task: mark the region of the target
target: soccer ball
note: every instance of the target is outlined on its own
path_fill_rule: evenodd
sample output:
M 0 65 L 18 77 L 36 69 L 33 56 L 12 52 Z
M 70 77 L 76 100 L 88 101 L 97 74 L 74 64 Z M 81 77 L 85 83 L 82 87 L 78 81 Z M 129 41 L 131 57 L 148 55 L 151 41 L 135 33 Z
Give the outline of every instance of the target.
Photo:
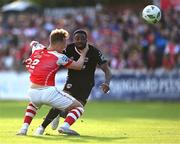
M 160 21 L 161 17 L 161 11 L 157 6 L 153 5 L 149 5 L 147 6 L 143 9 L 142 14 L 143 19 L 149 23 L 154 24 Z

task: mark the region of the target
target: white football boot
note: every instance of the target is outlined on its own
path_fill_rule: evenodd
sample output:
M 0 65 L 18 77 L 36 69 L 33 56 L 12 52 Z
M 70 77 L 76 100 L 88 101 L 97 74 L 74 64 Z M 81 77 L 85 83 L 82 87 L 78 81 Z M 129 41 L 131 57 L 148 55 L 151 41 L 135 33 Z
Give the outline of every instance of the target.
M 60 119 L 60 115 L 59 115 L 51 122 L 51 126 L 52 130 L 56 130 L 59 124 Z
M 43 135 L 43 134 L 45 130 L 41 125 L 36 129 L 36 130 L 34 134 L 34 135 L 38 136 Z
M 23 135 L 21 136 L 26 135 L 27 135 L 27 130 L 29 129 L 25 129 L 21 128 L 20 131 L 15 135 Z
M 71 128 L 62 127 L 61 126 L 58 130 L 59 133 L 69 135 L 80 136 L 80 134 L 75 131 L 70 129 Z

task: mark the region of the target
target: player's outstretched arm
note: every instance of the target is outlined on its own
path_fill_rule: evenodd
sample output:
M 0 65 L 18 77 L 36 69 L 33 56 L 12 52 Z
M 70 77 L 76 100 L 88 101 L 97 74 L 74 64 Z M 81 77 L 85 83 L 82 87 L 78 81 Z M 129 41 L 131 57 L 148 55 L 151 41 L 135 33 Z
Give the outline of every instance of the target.
M 100 67 L 105 74 L 105 81 L 101 86 L 102 89 L 104 93 L 108 93 L 110 89 L 109 86 L 112 75 L 109 67 L 107 62 L 101 65 L 100 66 Z
M 77 60 L 79 61 L 74 61 L 69 65 L 66 67 L 70 69 L 81 70 L 83 66 L 86 55 L 89 49 L 90 48 L 86 48 L 81 51 L 81 55 L 79 59 Z

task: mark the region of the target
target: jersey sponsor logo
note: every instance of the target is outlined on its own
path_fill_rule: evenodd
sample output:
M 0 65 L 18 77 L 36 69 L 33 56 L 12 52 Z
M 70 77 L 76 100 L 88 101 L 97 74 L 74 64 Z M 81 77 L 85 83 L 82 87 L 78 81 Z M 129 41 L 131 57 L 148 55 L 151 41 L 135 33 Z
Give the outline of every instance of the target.
M 68 89 L 70 89 L 72 86 L 72 84 L 67 84 L 66 87 Z

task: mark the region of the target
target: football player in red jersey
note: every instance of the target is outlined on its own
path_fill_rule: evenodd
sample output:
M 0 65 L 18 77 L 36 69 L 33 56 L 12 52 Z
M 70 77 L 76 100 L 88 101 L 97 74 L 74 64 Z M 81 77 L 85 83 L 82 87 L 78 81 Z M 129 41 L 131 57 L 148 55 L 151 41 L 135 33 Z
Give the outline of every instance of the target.
M 32 48 L 32 53 L 30 57 L 25 61 L 27 68 L 30 74 L 30 80 L 31 84 L 27 94 L 29 96 L 30 102 L 26 110 L 24 118 L 24 122 L 18 134 L 16 135 L 26 135 L 30 124 L 38 109 L 44 104 L 51 106 L 60 110 L 67 111 L 68 113 L 63 124 L 59 130 L 59 132 L 71 135 L 80 135 L 75 131 L 71 130 L 70 127 L 82 114 L 84 112 L 83 105 L 73 97 L 67 93 L 58 90 L 55 86 L 55 76 L 60 67 L 63 66 L 69 69 L 81 70 L 84 63 L 85 57 L 89 49 L 88 48 L 83 50 L 80 57 L 79 57 L 78 61 L 74 61 L 68 58 L 66 55 L 62 54 L 62 52 L 66 46 L 66 42 L 69 35 L 67 31 L 63 29 L 56 29 L 51 32 L 50 37 L 50 44 L 48 48 L 46 48 L 42 45 L 37 42 L 33 41 L 30 45 Z
M 78 71 L 76 70 L 68 69 L 68 74 L 67 78 L 66 83 L 63 90 L 68 93 L 70 94 L 80 102 L 84 107 L 86 104 L 87 100 L 94 85 L 94 80 L 95 70 L 98 64 L 100 70 L 101 68 L 105 75 L 105 79 L 104 83 L 102 83 L 101 87 L 104 93 L 108 93 L 109 89 L 110 91 L 109 85 L 111 77 L 111 72 L 108 65 L 108 62 L 104 57 L 100 50 L 99 50 L 95 47 L 92 45 L 88 44 L 87 39 L 87 34 L 84 30 L 80 29 L 79 29 L 74 32 L 73 36 L 74 42 L 68 45 L 64 52 L 63 53 L 70 58 L 76 61 L 78 60 L 81 54 L 82 50 L 89 48 L 88 52 L 86 55 L 85 61 L 82 70 Z M 59 121 L 59 117 L 61 117 L 65 118 L 68 113 L 64 111 L 58 109 L 52 108 L 47 115 L 43 123 L 37 128 L 36 133 L 37 135 L 41 135 L 45 132 L 44 131 L 48 124 L 52 122 L 52 127 L 52 129 L 56 129 L 58 126 Z M 53 123 L 52 121 L 54 119 Z

